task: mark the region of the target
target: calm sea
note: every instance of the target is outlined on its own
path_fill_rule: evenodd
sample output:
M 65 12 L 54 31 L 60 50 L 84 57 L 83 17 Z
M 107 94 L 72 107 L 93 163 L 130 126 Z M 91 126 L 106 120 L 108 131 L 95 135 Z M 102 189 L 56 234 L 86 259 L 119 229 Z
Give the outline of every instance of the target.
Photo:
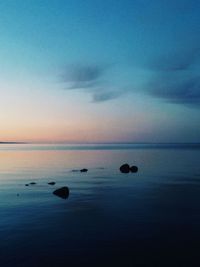
M 0 149 L 0 267 L 39 267 L 46 266 L 50 267 L 65 266 L 194 266 L 200 266 L 199 250 L 200 246 L 200 145 L 196 144 L 164 144 L 141 144 L 133 145 L 129 144 L 79 145 L 15 145 L 1 144 Z M 63 186 L 68 186 L 70 191 L 69 199 L 62 199 L 52 194 L 54 190 Z M 124 163 L 137 166 L 140 170 L 136 173 L 120 174 L 119 167 Z M 76 171 L 87 167 L 87 174 Z M 37 184 L 27 186 L 31 181 Z M 47 185 L 53 181 L 56 185 Z

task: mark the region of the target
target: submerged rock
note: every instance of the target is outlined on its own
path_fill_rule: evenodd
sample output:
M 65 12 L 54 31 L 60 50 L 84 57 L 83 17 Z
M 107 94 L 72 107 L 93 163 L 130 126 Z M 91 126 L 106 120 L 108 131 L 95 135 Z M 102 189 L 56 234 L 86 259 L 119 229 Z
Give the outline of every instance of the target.
M 29 186 L 29 184 L 25 184 L 25 186 Z
M 55 185 L 57 183 L 53 182 L 50 182 L 47 184 L 51 185 Z
M 87 172 L 89 170 L 85 168 L 84 168 L 79 171 L 81 172 Z
M 66 199 L 68 198 L 69 194 L 69 188 L 67 187 L 63 187 L 58 189 L 54 191 L 53 190 L 53 194 L 61 198 Z
M 132 166 L 131 165 L 130 170 L 132 173 L 136 173 L 138 171 L 138 167 L 136 166 Z
M 31 182 L 30 185 L 35 185 L 37 183 L 35 182 Z
M 126 163 L 127 164 L 123 164 L 120 168 L 120 171 L 123 173 L 129 173 L 130 171 L 130 166 Z

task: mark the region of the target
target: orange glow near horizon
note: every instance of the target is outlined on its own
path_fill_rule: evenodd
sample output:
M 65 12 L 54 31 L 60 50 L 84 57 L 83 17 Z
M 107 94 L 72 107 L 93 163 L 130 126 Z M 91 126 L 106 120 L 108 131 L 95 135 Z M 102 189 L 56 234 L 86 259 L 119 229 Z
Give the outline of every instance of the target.
M 101 128 L 99 125 L 91 124 L 85 122 L 77 125 L 67 126 L 64 125 L 60 126 L 52 126 L 48 125 L 44 126 L 26 126 L 28 127 L 23 126 L 15 128 L 10 127 L 5 130 L 0 132 L 0 141 L 21 142 L 67 142 L 71 143 L 82 142 L 109 142 L 122 141 L 126 141 L 126 140 L 130 134 L 126 131 L 126 127 L 122 128 L 117 126 L 118 125 L 113 125 L 109 128 L 106 127 L 106 125 L 101 125 Z M 137 141 L 137 135 L 133 136 Z

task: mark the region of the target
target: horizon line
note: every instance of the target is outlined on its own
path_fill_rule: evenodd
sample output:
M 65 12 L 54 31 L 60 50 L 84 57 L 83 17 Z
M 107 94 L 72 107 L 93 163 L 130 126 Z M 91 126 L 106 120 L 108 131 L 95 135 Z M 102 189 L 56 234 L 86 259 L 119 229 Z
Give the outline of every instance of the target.
M 0 144 L 27 144 L 32 145 L 30 144 L 37 145 L 110 145 L 118 145 L 116 144 L 123 145 L 131 145 L 147 144 L 168 144 L 200 144 L 200 140 L 199 142 L 152 142 L 154 141 L 149 142 L 145 141 L 146 142 L 123 142 L 119 141 L 109 142 L 72 142 L 35 142 L 31 141 L 27 142 L 21 141 L 0 141 Z

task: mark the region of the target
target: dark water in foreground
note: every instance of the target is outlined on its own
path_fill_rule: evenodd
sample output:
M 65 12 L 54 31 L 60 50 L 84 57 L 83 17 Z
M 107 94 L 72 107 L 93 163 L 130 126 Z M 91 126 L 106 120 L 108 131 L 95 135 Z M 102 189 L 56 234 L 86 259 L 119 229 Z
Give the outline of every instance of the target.
M 200 240 L 200 149 L 196 147 L 185 146 L 181 147 L 175 146 L 129 147 L 112 146 L 100 147 L 83 146 L 69 147 L 14 145 L 0 145 L 0 267 L 81 266 L 200 266 L 200 258 L 199 254 Z M 139 166 L 138 174 L 121 174 L 117 168 L 125 162 Z M 53 190 L 63 186 L 69 186 L 70 194 L 67 200 L 60 199 L 52 194 Z M 85 167 L 89 169 L 88 173 L 71 172 L 74 169 L 80 169 Z M 36 182 L 36 185 L 25 187 L 25 183 Z M 46 183 L 55 181 L 57 185 L 51 186 Z

